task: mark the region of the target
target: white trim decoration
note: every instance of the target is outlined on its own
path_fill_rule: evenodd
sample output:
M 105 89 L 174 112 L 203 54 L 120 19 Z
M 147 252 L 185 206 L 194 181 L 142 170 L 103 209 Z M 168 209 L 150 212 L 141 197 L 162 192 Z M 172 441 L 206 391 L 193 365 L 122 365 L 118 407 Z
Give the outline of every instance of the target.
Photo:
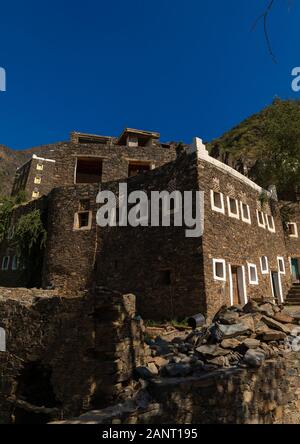
M 260 262 L 261 272 L 264 276 L 265 275 L 269 274 L 269 265 L 267 256 L 262 256 L 261 258 L 260 256 Z
M 283 257 L 277 257 L 278 267 L 279 274 L 281 274 L 285 275 L 286 273 L 285 262 Z
M 249 284 L 252 285 L 258 285 L 259 281 L 258 280 L 258 275 L 257 268 L 256 264 L 248 263 L 248 270 Z M 252 278 L 251 271 L 254 270 L 255 270 L 255 279 Z
M 249 205 L 242 202 L 240 202 L 240 207 L 241 217 L 242 221 L 251 225 L 251 218 L 250 209 Z M 244 205 L 247 209 L 247 216 L 245 216 L 244 209 Z
M 213 259 L 213 274 L 214 280 L 219 281 L 226 282 L 226 264 L 225 260 L 221 259 Z M 217 265 L 222 265 L 223 274 L 222 276 L 218 275 Z
M 223 214 L 225 214 L 225 210 L 224 197 L 223 193 L 214 191 L 215 190 L 211 190 L 211 207 L 213 211 Z M 221 203 L 221 207 L 216 206 L 215 203 L 215 194 L 219 194 L 220 195 Z
M 237 219 L 241 218 L 239 216 L 239 207 L 238 200 L 233 198 L 229 196 L 227 196 L 227 205 L 228 213 L 229 217 Z M 236 209 L 236 213 L 232 212 L 231 205 L 231 201 L 235 202 Z
M 266 223 L 265 216 L 263 212 L 259 210 L 256 210 L 257 216 L 257 218 L 258 226 L 262 228 L 266 229 Z M 262 224 L 259 217 L 261 214 L 263 221 L 263 222 Z

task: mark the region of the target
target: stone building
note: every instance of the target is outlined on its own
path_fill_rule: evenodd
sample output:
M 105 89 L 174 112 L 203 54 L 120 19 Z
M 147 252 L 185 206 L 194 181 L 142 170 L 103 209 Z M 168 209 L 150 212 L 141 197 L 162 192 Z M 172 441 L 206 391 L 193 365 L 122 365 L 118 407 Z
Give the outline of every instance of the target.
M 158 133 L 126 129 L 119 138 L 97 136 L 73 132 L 70 142 L 47 146 L 47 157 L 35 157 L 17 172 L 13 195 L 22 190 L 34 201 L 22 207 L 22 211 L 32 211 L 32 205 L 39 205 L 43 200 L 43 217 L 48 236 L 46 247 L 41 256 L 41 273 L 36 276 L 36 286 L 41 282 L 44 288 L 52 288 L 69 297 L 98 284 L 121 292 L 132 292 L 136 294 L 138 312 L 148 319 L 182 318 L 201 312 L 210 316 L 222 305 L 244 304 L 251 298 L 275 299 L 280 305 L 288 300 L 297 302 L 300 264 L 300 204 L 293 203 L 293 213 L 283 219 L 282 203 L 278 202 L 275 189 L 264 190 L 238 171 L 209 155 L 200 139 L 196 139 L 190 147 L 177 143 L 164 144 L 160 142 Z M 148 197 L 154 191 L 188 191 L 203 193 L 201 212 L 204 224 L 203 236 L 186 237 L 186 226 L 152 227 L 148 226 L 130 227 L 119 226 L 100 228 L 96 223 L 96 216 L 99 206 L 95 201 L 99 190 L 118 193 L 119 185 L 126 183 L 129 192 L 143 190 Z M 27 272 L 16 267 L 17 259 L 12 237 L 4 241 L 0 248 L 1 261 L 0 284 L 11 286 L 28 286 Z M 183 208 L 175 202 L 170 211 L 171 220 Z M 12 226 L 19 216 L 17 207 L 12 218 Z

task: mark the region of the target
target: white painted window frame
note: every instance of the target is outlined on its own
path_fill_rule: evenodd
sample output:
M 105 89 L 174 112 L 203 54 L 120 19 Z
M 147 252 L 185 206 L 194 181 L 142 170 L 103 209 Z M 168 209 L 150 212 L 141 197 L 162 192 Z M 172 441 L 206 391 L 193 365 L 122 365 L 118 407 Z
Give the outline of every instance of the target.
M 211 207 L 213 211 L 221 214 L 225 214 L 225 208 L 224 197 L 223 193 L 214 191 L 215 190 L 211 190 Z M 214 193 L 219 193 L 221 198 L 222 208 L 220 208 L 216 206 L 215 205 L 214 197 Z
M 265 215 L 262 211 L 258 210 L 256 210 L 257 216 L 257 218 L 258 226 L 264 229 L 266 229 L 266 219 Z M 259 219 L 259 214 L 262 214 L 262 217 L 264 222 L 262 225 Z
M 286 274 L 286 270 L 284 258 L 279 256 L 277 257 L 278 269 L 279 274 L 284 275 Z M 283 267 L 283 271 L 281 271 L 280 263 L 282 263 Z
M 268 230 L 272 233 L 276 233 L 275 221 L 273 216 L 271 215 L 265 215 L 266 223 L 267 221 L 267 226 Z M 269 218 L 271 218 L 272 222 L 272 228 L 269 223 Z
M 268 275 L 269 273 L 269 264 L 268 257 L 266 256 L 262 256 L 261 258 L 260 256 L 260 261 L 261 273 L 264 275 Z M 266 260 L 267 268 L 265 269 L 264 270 L 263 263 L 263 259 L 265 259 Z
M 241 218 L 242 221 L 251 225 L 251 218 L 250 207 L 249 205 L 244 203 L 245 202 L 240 202 L 240 206 Z M 248 216 L 248 218 L 244 216 L 244 210 L 243 208 L 244 204 L 247 208 Z
M 226 261 L 223 259 L 213 259 L 213 276 L 215 281 L 224 282 L 226 282 L 227 278 L 226 267 Z M 217 270 L 217 264 L 221 264 L 223 265 L 224 275 L 223 277 L 219 277 L 216 272 Z
M 2 271 L 7 271 L 9 270 L 10 260 L 10 256 L 4 256 L 2 260 Z M 7 264 L 5 267 L 5 263 L 7 259 Z
M 288 236 L 291 238 L 296 238 L 300 237 L 298 235 L 298 228 L 297 223 L 293 222 L 289 222 L 285 225 L 287 225 L 287 228 L 289 228 L 289 226 L 293 226 L 295 229 L 295 234 L 289 234 Z
M 249 284 L 252 285 L 259 285 L 258 272 L 256 264 L 251 263 L 247 263 L 248 268 L 248 272 Z M 252 280 L 251 273 L 251 269 L 254 268 L 255 270 L 256 276 L 256 280 Z
M 19 268 L 19 257 L 16 255 L 14 255 L 12 259 L 12 271 L 17 271 Z
M 228 213 L 229 217 L 240 220 L 239 209 L 239 203 L 237 199 L 232 198 L 229 196 L 227 196 L 227 205 Z M 235 201 L 237 213 L 233 213 L 231 210 L 230 201 L 231 199 Z

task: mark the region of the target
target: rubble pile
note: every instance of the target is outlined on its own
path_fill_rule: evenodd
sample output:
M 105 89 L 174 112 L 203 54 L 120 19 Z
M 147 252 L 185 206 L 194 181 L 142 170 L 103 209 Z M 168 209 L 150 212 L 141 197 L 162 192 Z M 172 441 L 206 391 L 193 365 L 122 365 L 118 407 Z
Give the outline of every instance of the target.
M 163 340 L 160 336 L 153 339 L 148 339 L 147 362 L 146 367 L 141 367 L 136 370 L 138 378 L 147 379 L 158 377 L 185 377 L 222 368 L 259 368 L 265 360 L 272 359 L 291 351 L 295 344 L 300 346 L 300 317 L 290 315 L 283 309 L 271 303 L 257 303 L 251 300 L 245 307 L 222 307 L 215 316 L 211 324 L 194 330 L 185 337 L 176 337 L 169 341 Z

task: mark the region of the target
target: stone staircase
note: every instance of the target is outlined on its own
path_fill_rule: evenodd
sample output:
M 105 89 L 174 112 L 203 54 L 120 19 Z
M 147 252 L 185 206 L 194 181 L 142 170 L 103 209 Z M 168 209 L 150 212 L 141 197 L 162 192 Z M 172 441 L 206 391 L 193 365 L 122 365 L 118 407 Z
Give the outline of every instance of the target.
M 285 304 L 285 305 L 290 306 L 300 306 L 300 283 L 294 283 L 289 292 L 286 299 Z

